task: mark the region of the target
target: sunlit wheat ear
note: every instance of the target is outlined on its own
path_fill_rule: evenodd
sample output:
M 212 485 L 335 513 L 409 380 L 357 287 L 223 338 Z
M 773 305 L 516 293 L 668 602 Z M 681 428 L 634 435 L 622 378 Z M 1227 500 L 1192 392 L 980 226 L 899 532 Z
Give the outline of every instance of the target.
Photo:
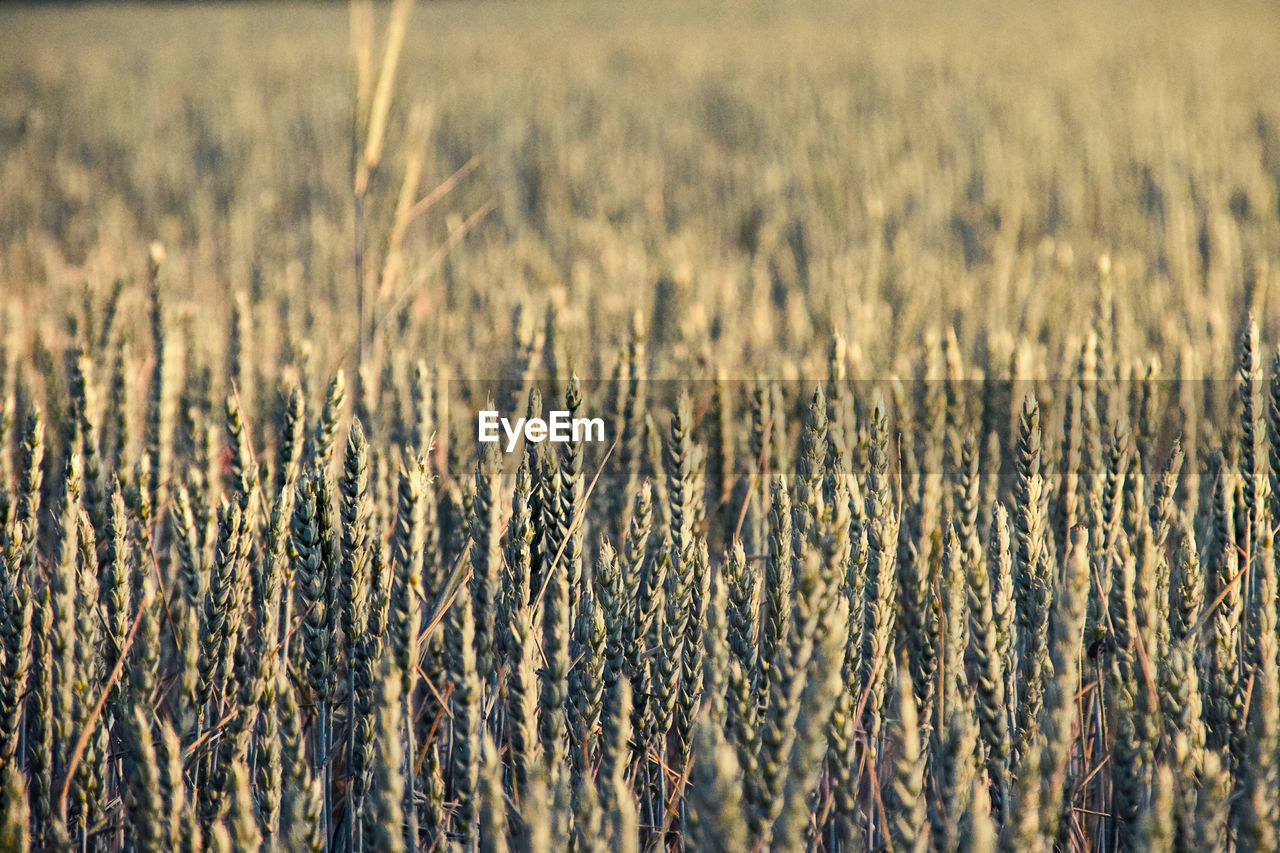
M 539 767 L 537 773 L 531 778 L 526 798 L 526 803 L 522 813 L 522 829 L 518 839 L 518 845 L 532 853 L 547 853 L 553 849 L 552 840 L 552 816 L 553 806 L 546 779 L 546 767 Z
M 308 464 L 323 470 L 327 468 L 330 461 L 346 397 L 344 373 L 338 371 L 329 383 L 320 416 L 317 420 L 309 439 L 308 450 L 305 457 Z
M 471 589 L 475 610 L 477 671 L 482 686 L 488 687 L 495 671 L 495 656 L 497 645 L 495 641 L 496 618 L 501 586 L 501 528 L 502 472 L 497 444 L 486 444 L 481 450 L 475 473 L 475 494 L 470 522 L 472 579 Z
M 1250 697 L 1246 755 L 1239 772 L 1243 783 L 1243 800 L 1238 828 L 1242 844 L 1257 850 L 1275 848 L 1277 841 L 1276 802 L 1280 792 L 1280 779 L 1274 757 L 1280 739 L 1280 676 L 1278 672 L 1275 599 L 1278 592 L 1272 533 L 1267 528 L 1261 531 L 1254 581 L 1257 606 L 1249 612 L 1257 636 L 1253 648 L 1253 682 Z
M 360 421 L 353 422 L 349 436 L 342 476 L 339 482 L 340 492 L 341 537 L 342 557 L 339 570 L 336 602 L 340 619 L 342 643 L 348 662 L 362 635 L 367 621 L 367 599 L 370 557 L 368 536 L 372 512 L 369 493 L 369 453 L 364 431 Z
M 68 353 L 70 410 L 67 421 L 69 428 L 77 435 L 68 435 L 67 445 L 81 454 L 84 464 L 84 485 L 83 504 L 96 532 L 101 532 L 103 527 L 104 503 L 102 467 L 96 423 L 90 413 L 94 403 L 92 395 L 91 380 L 92 361 L 79 347 Z M 12 414 L 6 415 L 0 414 L 0 425 L 12 419 Z M 8 434 L 8 429 L 6 425 L 1 432 Z
M 703 648 L 700 658 L 701 671 L 699 675 L 702 697 L 700 701 L 701 709 L 698 714 L 705 714 L 722 726 L 727 722 L 727 689 L 731 654 L 728 647 L 727 602 L 724 573 L 713 575 L 709 569 L 706 573 L 708 583 L 701 630 L 700 644 Z
M 1220 456 L 1216 460 L 1217 471 L 1212 504 L 1212 529 L 1206 564 L 1208 579 L 1205 596 L 1207 602 L 1222 599 L 1212 611 L 1211 633 L 1208 644 L 1209 676 L 1206 680 L 1206 720 L 1209 731 L 1209 746 L 1215 750 L 1232 747 L 1242 716 L 1236 699 L 1239 692 L 1238 655 L 1243 605 L 1240 583 L 1237 579 L 1239 564 L 1236 542 L 1236 512 L 1232 473 Z
M 27 415 L 18 455 L 17 505 L 14 517 L 14 525 L 22 527 L 21 545 L 17 552 L 18 564 L 9 566 L 9 574 L 21 573 L 29 583 L 34 573 L 39 531 L 38 521 L 41 503 L 41 492 L 44 475 L 43 469 L 44 451 L 44 426 L 39 410 L 34 408 Z
M 715 526 L 707 531 L 717 539 L 728 539 L 737 520 L 729 518 L 731 491 L 731 472 L 735 461 L 736 429 L 732 420 L 734 405 L 726 378 L 722 372 L 718 372 L 713 381 L 711 410 L 706 421 L 705 494 L 704 503 L 709 517 Z
M 517 654 L 513 629 L 516 618 L 530 603 L 532 592 L 532 551 L 535 533 L 533 522 L 534 510 L 532 503 L 532 476 L 529 457 L 524 456 L 517 468 L 501 568 L 501 586 L 499 602 L 497 638 L 504 665 L 508 671 L 514 667 Z
M 1047 682 L 1039 729 L 1043 738 L 1040 764 L 1041 788 L 1039 799 L 1041 833 L 1049 846 L 1056 839 L 1062 815 L 1069 812 L 1070 803 L 1063 800 L 1061 793 L 1067 783 L 1073 740 L 1073 727 L 1078 714 L 1076 697 L 1081 679 L 1079 653 L 1086 612 L 1089 581 L 1089 537 L 1085 527 L 1078 526 L 1071 531 L 1063 582 L 1058 590 L 1050 625 L 1049 651 L 1051 674 Z
M 767 611 L 763 617 L 760 632 L 761 652 L 756 658 L 759 669 L 758 687 L 763 703 L 768 701 L 769 685 L 777 676 L 777 651 L 784 642 L 790 615 L 790 603 L 793 580 L 791 523 L 792 518 L 789 494 L 784 476 L 778 474 L 770 484 L 771 503 L 769 549 L 765 572 L 764 587 L 767 597 Z M 754 672 L 748 672 L 748 677 L 754 677 Z
M 584 575 L 583 558 L 583 519 L 585 484 L 583 472 L 582 449 L 579 442 L 570 440 L 561 444 L 558 462 L 559 488 L 558 492 L 559 506 L 557 517 L 558 530 L 557 541 L 561 553 L 558 557 L 566 572 L 569 591 L 569 610 L 571 618 L 576 618 Z M 578 418 L 583 404 L 580 381 L 574 373 L 565 388 L 564 406 L 571 419 Z
M 601 775 L 611 780 L 626 758 L 620 750 L 627 744 L 610 738 L 607 730 L 609 725 L 620 726 L 623 722 L 610 716 L 621 712 L 623 684 L 627 684 L 626 694 L 627 714 L 630 710 L 630 686 L 627 676 L 627 647 L 631 630 L 631 621 L 617 554 L 607 540 L 600 543 L 600 555 L 595 574 L 598 591 L 603 645 L 602 688 L 603 700 L 601 746 Z
M 867 590 L 860 684 L 867 697 L 864 707 L 862 723 L 874 752 L 883 730 L 885 699 L 893 666 L 893 641 L 895 625 L 896 577 L 895 565 L 898 519 L 891 496 L 892 485 L 889 479 L 888 428 L 882 401 L 874 411 L 866 494 L 867 566 Z
M 1194 530 L 1189 519 L 1184 516 L 1178 530 L 1178 544 L 1172 571 L 1170 617 L 1171 642 L 1176 644 L 1198 641 L 1197 633 L 1203 629 L 1201 622 L 1205 591 L 1205 582 Z
M 654 557 L 655 573 L 665 579 L 660 600 L 663 608 L 655 614 L 653 644 L 656 654 L 651 664 L 653 684 L 649 711 L 651 718 L 646 733 L 660 755 L 665 751 L 667 737 L 674 723 L 680 682 L 685 621 L 687 617 L 687 586 L 684 582 L 670 540 L 664 538 L 660 548 Z
M 538 706 L 541 683 L 538 676 L 539 642 L 533 607 L 526 606 L 514 612 L 510 626 L 510 637 L 512 661 L 507 682 L 508 699 L 507 704 L 508 719 L 505 727 L 508 739 L 509 753 L 508 760 L 512 769 L 513 782 L 512 787 L 519 814 L 523 815 L 524 804 L 532 778 L 539 764 L 539 725 Z
M 99 596 L 97 582 L 98 566 L 95 535 L 92 522 L 87 511 L 81 508 L 76 515 L 75 539 L 79 571 L 75 599 L 75 680 L 72 693 L 73 714 L 77 728 L 83 731 L 87 726 L 105 677 L 100 674 L 100 657 L 102 649 L 100 622 L 97 610 Z M 101 814 L 105 781 L 104 763 L 109 747 L 107 729 L 94 726 L 97 731 L 90 736 L 81 759 L 75 768 L 71 793 L 87 823 L 91 814 Z
M 1194 826 L 1194 840 L 1199 849 L 1215 848 L 1224 844 L 1229 817 L 1228 798 L 1230 794 L 1230 774 L 1218 752 L 1207 752 L 1203 765 L 1203 783 L 1197 793 Z
M 608 839 L 613 849 L 627 853 L 637 853 L 640 837 L 637 799 L 627 776 L 628 743 L 632 734 L 629 720 L 632 706 L 630 684 L 622 679 L 607 699 L 602 725 L 602 758 L 600 771 L 597 777 L 601 786 L 601 802 Z
M 974 775 L 967 810 L 961 819 L 960 836 L 960 844 L 962 848 L 981 853 L 991 853 L 997 849 L 998 834 L 994 820 L 988 780 L 984 772 L 979 772 Z
M 406 850 L 404 830 L 404 776 L 402 768 L 403 756 L 401 736 L 402 726 L 401 680 L 389 656 L 384 656 L 382 665 L 374 676 L 375 682 L 372 709 L 377 716 L 376 729 L 378 734 L 373 761 L 371 790 L 366 800 L 366 822 L 371 837 L 366 841 L 372 848 L 392 852 Z
M 1170 849 L 1174 838 L 1174 781 L 1172 771 L 1166 766 L 1162 766 L 1156 771 L 1150 797 L 1142 818 L 1142 838 L 1147 850 Z
M 570 728 L 571 739 L 574 745 L 574 761 L 585 767 L 594 762 L 595 745 L 604 690 L 605 648 L 606 627 L 604 613 L 596 596 L 590 589 L 585 589 L 579 601 L 579 607 L 573 630 L 571 654 L 574 664 L 569 674 Z
M 649 550 L 652 519 L 652 487 L 646 480 L 640 486 L 635 496 L 631 521 L 620 556 L 620 568 L 623 572 L 627 599 L 632 615 L 626 662 L 630 671 L 633 699 L 632 728 L 638 748 L 647 741 L 647 700 L 652 690 L 649 678 L 651 659 L 646 656 L 647 649 L 652 648 L 655 618 L 662 606 L 661 595 L 664 579 L 659 576 L 666 565 L 652 559 Z
M 848 603 L 849 615 L 841 667 L 842 684 L 834 705 L 828 737 L 827 765 L 832 787 L 832 824 L 844 843 L 852 843 L 855 835 L 858 804 L 853 779 L 862 746 L 857 738 L 858 712 L 862 694 L 860 682 L 866 607 L 866 535 L 858 523 L 843 585 L 838 585 L 839 593 Z M 732 686 L 735 672 L 730 672 L 730 703 L 739 696 Z
M 751 389 L 750 410 L 750 422 L 747 438 L 747 458 L 745 462 L 750 472 L 744 483 L 749 492 L 746 498 L 747 504 L 742 533 L 744 543 L 751 554 L 764 553 L 767 530 L 766 516 L 769 504 L 769 479 L 764 476 L 773 427 L 769 386 L 762 381 L 757 380 Z
M 443 833 L 448 832 L 448 816 L 444 808 L 445 786 L 441 771 L 438 742 L 433 742 L 427 747 L 423 771 L 424 783 L 424 802 L 422 830 L 425 838 L 432 839 L 432 843 L 436 843 L 436 839 L 443 839 Z
M 49 585 L 50 592 L 49 659 L 52 670 L 50 720 L 54 745 L 53 762 L 55 779 L 67 771 L 76 725 L 75 691 L 77 675 L 75 655 L 76 601 L 78 562 L 77 526 L 79 517 L 80 465 L 79 455 L 73 453 L 68 459 L 65 475 L 66 491 L 60 507 L 58 556 L 51 570 Z
M 744 849 L 749 842 L 744 832 L 744 816 L 741 811 L 742 778 L 734 750 L 712 723 L 705 721 L 695 728 L 695 761 L 689 796 L 691 842 L 701 849 Z
M 161 721 L 156 746 L 160 793 L 163 802 L 164 828 L 167 833 L 166 842 L 175 849 L 185 848 L 190 842 L 189 834 L 195 830 L 195 815 L 186 791 L 182 765 L 182 750 L 178 736 L 167 721 Z
M 1052 526 L 1058 553 L 1065 553 L 1069 545 L 1069 531 L 1083 520 L 1083 492 L 1087 484 L 1082 472 L 1084 433 L 1082 413 L 1083 399 L 1081 388 L 1077 386 L 1069 391 L 1064 403 L 1061 456 L 1057 495 L 1053 505 Z
M 32 673 L 28 687 L 26 736 L 30 751 L 28 762 L 29 798 L 33 819 L 33 834 L 37 843 L 42 843 L 53 809 L 53 760 L 52 719 L 53 668 L 50 637 L 53 619 L 50 588 L 46 586 L 37 596 L 33 604 L 32 637 Z
M 481 795 L 479 842 L 480 849 L 492 853 L 502 853 L 507 850 L 506 809 L 502 784 L 501 767 L 497 749 L 490 737 L 486 734 L 483 739 L 480 783 Z M 394 846 L 385 849 L 395 850 Z
M 841 620 L 839 640 L 829 636 L 831 614 L 840 598 L 824 581 L 820 556 L 810 549 L 796 579 L 792 616 L 785 641 L 778 652 L 780 658 L 777 679 L 770 682 L 769 704 L 764 717 L 761 736 L 760 787 L 753 789 L 751 825 L 756 838 L 765 846 L 769 843 L 787 801 L 786 787 L 791 780 L 789 770 L 794 747 L 805 753 L 805 726 L 800 722 L 807 711 L 817 713 L 820 720 L 805 720 L 807 724 L 822 726 L 825 734 L 835 696 L 827 697 L 821 686 L 834 670 L 838 672 L 837 657 L 826 645 L 844 641 L 843 631 L 847 629 L 847 615 Z M 806 695 L 816 702 L 821 699 L 822 712 L 804 707 Z M 783 820 L 782 827 L 789 833 L 796 831 Z M 781 843 L 795 844 L 795 838 L 781 839 Z M 815 660 L 823 660 L 825 665 L 815 665 Z M 820 691 L 818 697 L 811 696 L 815 690 Z M 793 791 L 791 796 L 804 796 Z
M 848 603 L 832 589 L 818 593 L 823 599 L 816 622 L 813 653 L 808 665 L 809 676 L 800 700 L 800 709 L 796 719 L 797 733 L 791 750 L 782 806 L 773 828 L 773 837 L 778 849 L 801 850 L 805 848 L 810 816 L 810 799 L 819 782 L 826 750 L 827 734 L 832 712 L 841 690 L 841 670 L 848 620 Z
M 1268 484 L 1265 458 L 1267 454 L 1265 418 L 1265 401 L 1261 367 L 1261 351 L 1258 326 L 1251 313 L 1240 339 L 1239 360 L 1237 370 L 1240 405 L 1240 435 L 1239 474 L 1241 479 L 1242 509 L 1246 519 L 1244 527 L 1251 547 L 1248 553 L 1252 558 L 1261 542 L 1263 525 L 1266 509 Z
M 453 789 L 458 801 L 456 813 L 456 831 L 466 838 L 475 839 L 477 830 L 476 823 L 479 806 L 480 747 L 483 734 L 481 718 L 483 695 L 476 668 L 475 628 L 470 589 L 464 584 L 460 589 L 452 607 L 447 641 L 447 650 L 450 662 L 449 673 L 452 684 L 452 747 Z M 564 720 L 562 712 L 554 715 L 560 718 L 559 737 L 563 743 Z
M 1174 527 L 1179 520 L 1176 497 L 1179 480 L 1185 462 L 1181 443 L 1177 442 L 1153 486 L 1150 519 L 1155 574 L 1151 619 L 1157 642 L 1156 657 L 1163 657 L 1172 639 L 1172 610 L 1171 589 L 1173 581 L 1173 567 L 1169 558 Z
M 1194 838 L 1197 781 L 1205 766 L 1206 754 L 1205 744 L 1206 732 L 1202 717 L 1202 698 L 1194 651 L 1189 647 L 1178 645 L 1171 650 L 1163 678 L 1166 684 L 1163 694 L 1165 705 L 1163 710 L 1170 725 L 1176 733 L 1171 738 L 1171 762 L 1177 785 L 1175 812 L 1175 827 L 1178 843 L 1190 844 Z
M 1002 824 L 1008 812 L 1011 790 L 1010 763 L 1012 738 L 1010 732 L 1007 688 L 1011 681 L 1012 607 L 1008 550 L 1008 530 L 1003 507 L 998 507 L 992 529 L 989 557 L 971 562 L 968 577 L 970 654 L 974 662 L 975 707 L 984 752 L 987 757 L 986 771 L 991 781 L 990 806 L 996 822 Z M 1002 573 L 1005 579 L 997 580 Z
M 688 612 L 682 651 L 681 674 L 675 729 L 681 764 L 688 763 L 691 757 L 693 724 L 701 709 L 705 684 L 704 662 L 706 655 L 707 612 L 709 604 L 711 568 L 705 540 L 700 539 L 694 547 L 691 557 L 690 576 L 688 586 Z
M 304 437 L 306 428 L 307 403 L 300 386 L 292 383 L 288 388 L 288 398 L 283 409 L 277 417 L 279 433 L 276 449 L 274 491 L 276 495 L 281 494 L 285 487 L 295 487 L 300 474 L 304 451 Z
M 572 779 L 573 790 L 569 802 L 571 813 L 560 819 L 570 824 L 576 846 L 580 849 L 588 849 L 604 837 L 605 828 L 596 783 L 591 776 L 589 768 L 584 764 L 581 753 L 575 751 L 575 764 Z
M 0 755 L 13 765 L 21 741 L 24 694 L 31 676 L 33 604 L 30 586 L 16 579 L 9 579 L 0 593 L 3 597 L 5 621 L 0 633 L 4 653 L 0 684 Z
M 229 789 L 229 798 L 221 824 L 231 841 L 232 847 L 237 850 L 254 849 L 261 843 L 261 836 L 254 813 L 254 805 L 250 788 L 248 770 L 242 761 L 236 760 L 230 771 L 231 783 Z
M 1013 530 L 1015 546 L 1013 570 L 1018 632 L 1019 674 L 1016 754 L 1020 756 L 1033 742 L 1044 690 L 1044 668 L 1048 661 L 1047 630 L 1052 589 L 1045 551 L 1045 522 L 1041 510 L 1041 497 L 1044 486 L 1041 474 L 1041 426 L 1039 406 L 1035 398 L 1029 396 L 1024 401 L 1019 424 L 1016 461 L 1017 477 L 1014 492 Z
M 11 761 L 6 763 L 4 774 L 4 785 L 2 793 L 2 811 L 0 811 L 0 845 L 17 853 L 27 853 L 31 848 L 31 839 L 29 827 L 30 815 L 28 805 L 26 780 L 17 764 Z
M 891 705 L 892 720 L 890 734 L 896 744 L 892 767 L 892 777 L 886 792 L 887 832 L 895 850 L 913 851 L 920 853 L 929 849 L 930 836 L 923 782 L 925 757 L 916 726 L 917 719 L 911 679 L 905 661 L 899 661 Z
M 158 242 L 151 245 L 150 270 L 150 318 L 153 353 L 152 370 L 146 406 L 144 437 L 145 453 L 149 463 L 150 477 L 146 485 L 153 504 L 163 505 L 167 493 L 161 490 L 169 483 L 172 467 L 172 447 L 171 440 L 175 416 L 172 396 L 169 392 L 172 382 L 168 363 L 169 353 L 166 331 L 168 327 L 161 297 L 161 273 L 165 252 Z
M 160 777 L 151 726 L 144 711 L 140 708 L 135 708 L 129 723 L 130 748 L 127 761 L 130 774 L 134 781 L 130 786 L 130 816 L 136 831 L 139 843 L 153 847 L 163 846 L 168 838 L 166 808 L 161 796 Z
M 1134 639 L 1136 630 L 1134 589 L 1136 585 L 1135 559 L 1127 539 L 1121 536 L 1113 574 L 1111 620 L 1116 630 L 1116 645 L 1112 669 L 1107 685 L 1117 722 L 1113 751 L 1116 761 L 1111 770 L 1112 784 L 1111 807 L 1120 819 L 1113 825 L 1118 841 L 1127 844 L 1135 843 L 1145 787 L 1152 769 L 1146 717 L 1147 711 Z

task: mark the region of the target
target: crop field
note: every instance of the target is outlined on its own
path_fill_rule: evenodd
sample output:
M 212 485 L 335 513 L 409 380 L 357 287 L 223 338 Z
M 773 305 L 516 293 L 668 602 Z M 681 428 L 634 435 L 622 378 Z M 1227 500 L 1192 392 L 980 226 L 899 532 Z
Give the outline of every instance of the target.
M 0 851 L 933 851 L 1280 850 L 1280 607 L 1274 541 L 1280 513 L 1280 13 L 1269 3 L 923 3 L 715 0 L 104 5 L 0 6 Z

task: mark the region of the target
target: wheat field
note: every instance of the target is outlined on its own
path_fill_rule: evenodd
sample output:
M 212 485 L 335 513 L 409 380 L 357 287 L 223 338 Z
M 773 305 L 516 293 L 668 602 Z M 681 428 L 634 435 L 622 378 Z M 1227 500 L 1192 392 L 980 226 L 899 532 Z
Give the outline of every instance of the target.
M 545 851 L 1270 851 L 1280 846 L 1280 633 L 1274 541 L 1280 505 L 1280 15 L 1267 3 L 916 3 L 714 0 L 356 3 L 90 5 L 0 7 L 0 850 Z M 601 436 L 482 442 L 485 411 L 509 419 L 598 418 Z

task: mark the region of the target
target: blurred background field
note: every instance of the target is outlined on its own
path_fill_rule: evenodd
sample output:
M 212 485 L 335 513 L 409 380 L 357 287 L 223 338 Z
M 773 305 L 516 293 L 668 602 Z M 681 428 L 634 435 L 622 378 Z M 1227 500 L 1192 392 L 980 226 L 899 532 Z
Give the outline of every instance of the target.
M 553 3 L 425 3 L 414 12 L 399 75 L 384 166 L 375 176 L 370 233 L 390 220 L 407 146 L 404 126 L 414 105 L 431 116 L 422 179 L 425 191 L 474 158 L 477 167 L 406 233 L 406 285 L 386 303 L 410 311 L 423 355 L 467 353 L 461 375 L 496 376 L 519 301 L 527 319 L 557 305 L 566 357 L 584 374 L 606 375 L 599 358 L 625 339 L 637 309 L 652 327 L 655 375 L 677 379 L 705 354 L 747 376 L 819 375 L 829 335 L 843 334 L 867 376 L 907 371 L 925 335 L 954 326 L 963 351 L 977 358 L 1027 340 L 1026 371 L 1055 373 L 1105 301 L 1114 298 L 1119 352 L 1159 354 L 1167 372 L 1225 376 L 1243 316 L 1256 308 L 1264 336 L 1280 331 L 1278 312 L 1265 309 L 1276 281 L 1280 226 L 1280 16 L 1268 4 L 1123 5 L 1077 2 L 1035 8 L 1011 3 Z M 159 238 L 169 251 L 172 305 L 226 321 L 230 292 L 245 292 L 254 304 L 293 299 L 296 310 L 255 312 L 255 324 L 318 322 L 325 341 L 353 342 L 351 237 L 352 88 L 346 5 L 237 4 L 39 7 L 0 9 L 0 151 L 0 279 L 9 312 L 56 325 L 63 296 L 83 286 L 103 293 L 122 269 L 144 276 L 147 242 Z M 449 230 L 493 202 L 441 266 L 431 260 Z M 1111 287 L 1100 285 L 1098 258 L 1111 256 Z

